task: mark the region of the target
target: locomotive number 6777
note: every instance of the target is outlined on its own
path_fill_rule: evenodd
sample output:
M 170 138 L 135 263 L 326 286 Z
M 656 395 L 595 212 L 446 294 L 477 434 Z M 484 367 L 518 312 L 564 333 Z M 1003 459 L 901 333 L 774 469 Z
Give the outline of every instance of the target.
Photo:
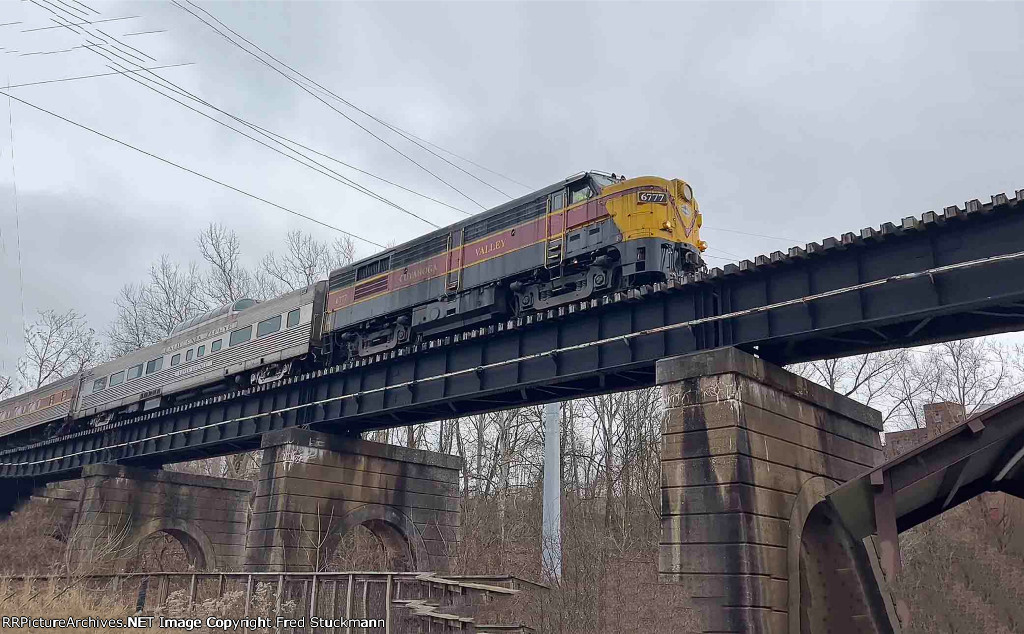
M 665 280 L 699 267 L 705 244 L 699 238 L 701 216 L 690 186 L 683 181 L 649 177 L 627 179 L 597 172 L 585 172 L 481 214 L 337 270 L 330 274 L 323 333 L 333 361 L 382 352 L 441 332 L 535 310 L 541 310 L 639 284 Z

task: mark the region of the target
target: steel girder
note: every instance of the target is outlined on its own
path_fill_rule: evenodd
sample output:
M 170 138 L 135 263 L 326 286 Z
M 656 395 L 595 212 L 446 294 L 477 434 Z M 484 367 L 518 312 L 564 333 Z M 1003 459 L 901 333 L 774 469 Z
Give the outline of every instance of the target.
M 480 412 L 653 385 L 656 360 L 722 346 L 737 346 L 782 364 L 1024 328 L 1024 256 L 1024 202 L 1023 190 L 1013 197 L 993 196 L 991 203 L 968 202 L 963 209 L 954 207 L 806 245 L 705 272 L 678 283 L 650 286 L 598 300 L 583 301 L 520 319 L 473 330 L 360 361 L 184 405 L 133 416 L 107 426 L 0 453 L 0 478 L 42 481 L 75 477 L 84 465 L 103 462 L 155 465 L 255 448 L 264 432 L 291 426 L 306 426 L 336 433 L 408 425 Z

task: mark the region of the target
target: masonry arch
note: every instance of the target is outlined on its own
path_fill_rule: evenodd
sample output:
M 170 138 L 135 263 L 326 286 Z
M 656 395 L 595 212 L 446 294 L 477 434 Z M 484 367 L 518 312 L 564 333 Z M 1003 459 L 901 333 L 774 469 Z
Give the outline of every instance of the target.
M 810 634 L 814 632 L 843 631 L 856 624 L 856 632 L 889 634 L 893 631 L 867 550 L 849 532 L 825 497 L 837 486 L 833 480 L 818 476 L 805 481 L 795 500 L 790 519 L 788 551 L 789 631 L 795 634 Z
M 174 538 L 184 549 L 189 561 L 197 571 L 210 571 L 216 564 L 216 554 L 215 549 L 211 541 L 200 527 L 191 522 L 172 518 L 154 518 L 140 526 L 135 533 L 135 548 L 139 548 L 150 536 L 162 532 Z
M 425 571 L 429 569 L 430 560 L 421 534 L 412 519 L 392 506 L 376 504 L 366 504 L 346 514 L 341 520 L 330 543 L 330 552 L 335 552 L 339 545 L 342 537 L 361 526 L 367 529 L 380 543 L 387 553 L 390 560 L 397 568 L 404 568 L 404 571 Z

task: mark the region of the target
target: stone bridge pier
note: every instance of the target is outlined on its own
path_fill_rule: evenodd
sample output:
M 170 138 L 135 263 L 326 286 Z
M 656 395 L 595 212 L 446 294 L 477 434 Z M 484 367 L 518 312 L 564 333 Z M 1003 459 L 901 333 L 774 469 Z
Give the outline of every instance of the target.
M 80 494 L 51 487 L 40 490 L 28 504 L 53 509 L 53 520 L 67 537 L 71 561 L 82 575 L 132 571 L 142 542 L 160 531 L 178 539 L 196 571 L 326 571 L 343 535 L 359 526 L 367 528 L 387 550 L 389 570 L 447 572 L 458 542 L 461 458 L 297 429 L 288 429 L 264 435 L 260 475 L 257 482 L 104 464 L 84 468 Z
M 248 507 L 253 485 L 248 481 L 104 464 L 84 467 L 81 494 L 68 542 L 73 560 L 83 574 L 128 571 L 142 542 L 153 533 L 164 532 L 176 538 L 197 570 L 239 570 L 243 562 Z
M 882 462 L 879 412 L 739 350 L 723 349 L 660 361 L 656 370 L 667 411 L 662 428 L 662 521 L 659 572 L 662 583 L 678 584 L 696 606 L 703 632 L 742 632 L 776 634 L 893 632 L 885 591 L 871 543 L 854 540 L 826 505 L 816 506 L 832 488 Z
M 393 570 L 448 572 L 458 542 L 461 458 L 453 456 L 293 428 L 267 434 L 262 439 L 263 455 L 245 556 L 246 571 L 324 571 L 342 536 L 359 525 L 369 529 L 386 549 Z

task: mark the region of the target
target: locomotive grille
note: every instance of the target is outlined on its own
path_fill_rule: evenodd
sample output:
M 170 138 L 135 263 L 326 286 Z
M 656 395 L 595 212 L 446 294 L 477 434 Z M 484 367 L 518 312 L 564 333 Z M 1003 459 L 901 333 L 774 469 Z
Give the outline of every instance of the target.
M 351 285 L 355 282 L 356 276 L 356 271 L 354 268 L 350 268 L 331 278 L 329 288 L 330 292 Z
M 383 277 L 379 279 L 363 283 L 356 287 L 354 294 L 354 299 L 358 300 L 365 297 L 387 289 L 389 278 L 387 277 Z
M 363 280 L 389 270 L 390 256 L 389 256 L 361 266 L 357 270 L 356 280 Z
M 495 215 L 470 224 L 466 226 L 464 236 L 465 242 L 469 242 L 506 228 L 520 224 L 527 221 L 545 215 L 547 208 L 547 197 L 542 197 L 502 214 Z
M 392 257 L 391 264 L 392 268 L 398 269 L 412 263 L 417 262 L 426 258 L 444 252 L 448 246 L 449 234 L 445 234 L 413 245 L 396 253 Z

